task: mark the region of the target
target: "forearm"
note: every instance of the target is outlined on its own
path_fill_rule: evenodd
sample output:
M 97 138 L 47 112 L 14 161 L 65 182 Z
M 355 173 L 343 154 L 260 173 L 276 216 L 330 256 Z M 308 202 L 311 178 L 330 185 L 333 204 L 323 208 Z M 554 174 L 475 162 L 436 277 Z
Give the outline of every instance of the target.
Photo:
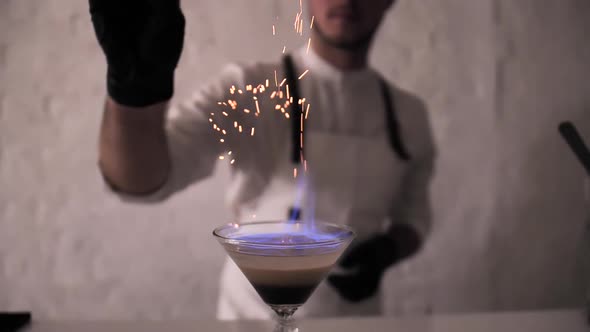
M 171 165 L 164 126 L 167 103 L 159 103 L 141 108 L 124 106 L 117 103 L 110 98 L 106 99 L 99 141 L 99 167 L 106 181 L 117 190 L 132 194 L 145 194 L 155 191 L 164 184 L 168 177 Z

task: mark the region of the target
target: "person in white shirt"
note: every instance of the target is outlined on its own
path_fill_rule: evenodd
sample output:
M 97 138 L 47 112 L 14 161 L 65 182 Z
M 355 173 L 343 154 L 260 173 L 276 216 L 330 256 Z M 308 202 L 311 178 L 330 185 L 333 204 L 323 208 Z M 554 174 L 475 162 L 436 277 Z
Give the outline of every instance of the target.
M 426 109 L 422 101 L 410 93 L 388 83 L 368 65 L 367 57 L 374 34 L 394 0 L 308 0 L 309 9 L 314 18 L 312 44 L 285 56 L 278 62 L 229 65 L 220 76 L 185 102 L 169 107 L 168 102 L 172 98 L 174 72 L 182 51 L 185 21 L 178 1 L 162 0 L 90 0 L 90 10 L 97 37 L 108 62 L 106 102 L 100 136 L 99 167 L 108 186 L 125 199 L 158 202 L 211 175 L 215 163 L 222 157 L 231 163 L 231 179 L 226 200 L 238 222 L 284 219 L 313 219 L 350 225 L 358 236 L 339 264 L 345 273 L 331 275 L 318 288 L 299 314 L 310 316 L 373 315 L 381 313 L 379 283 L 387 269 L 416 253 L 425 241 L 431 222 L 428 190 L 434 169 L 436 152 Z M 229 258 L 222 272 L 218 313 L 219 319 L 253 319 L 270 317 L 270 311 Z

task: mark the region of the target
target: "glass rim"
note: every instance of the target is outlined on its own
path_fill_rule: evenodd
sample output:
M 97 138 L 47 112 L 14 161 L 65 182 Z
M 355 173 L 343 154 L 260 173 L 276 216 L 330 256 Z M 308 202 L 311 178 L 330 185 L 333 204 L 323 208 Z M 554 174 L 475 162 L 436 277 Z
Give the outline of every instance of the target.
M 245 226 L 279 224 L 285 223 L 289 225 L 300 224 L 306 224 L 303 222 L 298 221 L 292 223 L 285 221 L 273 220 L 275 221 L 260 221 L 240 223 L 230 223 L 216 227 L 212 232 L 212 233 L 217 239 L 234 244 L 267 247 L 281 247 L 290 246 L 289 244 L 281 243 L 262 243 L 253 241 L 236 239 L 221 235 L 219 232 L 230 227 L 236 227 L 233 225 Z M 349 239 L 353 238 L 357 235 L 350 226 L 324 222 L 316 221 L 315 224 L 336 228 L 341 230 L 344 232 L 339 235 L 335 235 L 333 239 L 304 242 L 299 242 L 295 245 L 304 247 L 309 246 L 314 246 L 333 245 L 342 243 Z

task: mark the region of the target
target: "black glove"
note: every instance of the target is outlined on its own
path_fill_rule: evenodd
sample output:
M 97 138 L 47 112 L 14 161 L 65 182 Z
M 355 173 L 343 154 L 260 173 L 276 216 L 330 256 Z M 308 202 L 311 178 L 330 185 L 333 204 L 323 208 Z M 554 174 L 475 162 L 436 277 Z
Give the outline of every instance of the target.
M 380 282 L 386 269 L 398 260 L 397 248 L 392 238 L 386 235 L 378 235 L 352 248 L 350 252 L 344 256 L 340 262 L 341 267 L 349 269 L 355 269 L 355 273 L 348 275 L 332 275 L 328 277 L 329 284 L 333 286 L 344 299 L 353 302 L 358 302 L 368 298 L 376 294 L 379 288 Z
M 140 107 L 168 100 L 173 96 L 174 71 L 178 63 L 182 51 L 184 36 L 185 20 L 180 7 L 179 0 L 89 0 L 92 22 L 99 42 L 106 56 L 108 66 L 107 79 L 107 90 L 112 99 L 121 104 Z

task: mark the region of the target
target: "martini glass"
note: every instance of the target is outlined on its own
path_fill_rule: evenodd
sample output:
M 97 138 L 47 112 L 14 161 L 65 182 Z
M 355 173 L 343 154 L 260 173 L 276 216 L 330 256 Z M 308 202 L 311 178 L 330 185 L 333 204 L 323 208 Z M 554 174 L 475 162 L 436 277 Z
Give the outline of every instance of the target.
M 317 222 L 312 224 L 295 222 L 272 221 L 238 224 L 229 224 L 214 229 L 213 234 L 259 294 L 262 299 L 277 314 L 276 332 L 297 331 L 293 318 L 295 311 L 304 304 L 319 284 L 323 280 L 355 236 L 351 229 L 345 226 Z

